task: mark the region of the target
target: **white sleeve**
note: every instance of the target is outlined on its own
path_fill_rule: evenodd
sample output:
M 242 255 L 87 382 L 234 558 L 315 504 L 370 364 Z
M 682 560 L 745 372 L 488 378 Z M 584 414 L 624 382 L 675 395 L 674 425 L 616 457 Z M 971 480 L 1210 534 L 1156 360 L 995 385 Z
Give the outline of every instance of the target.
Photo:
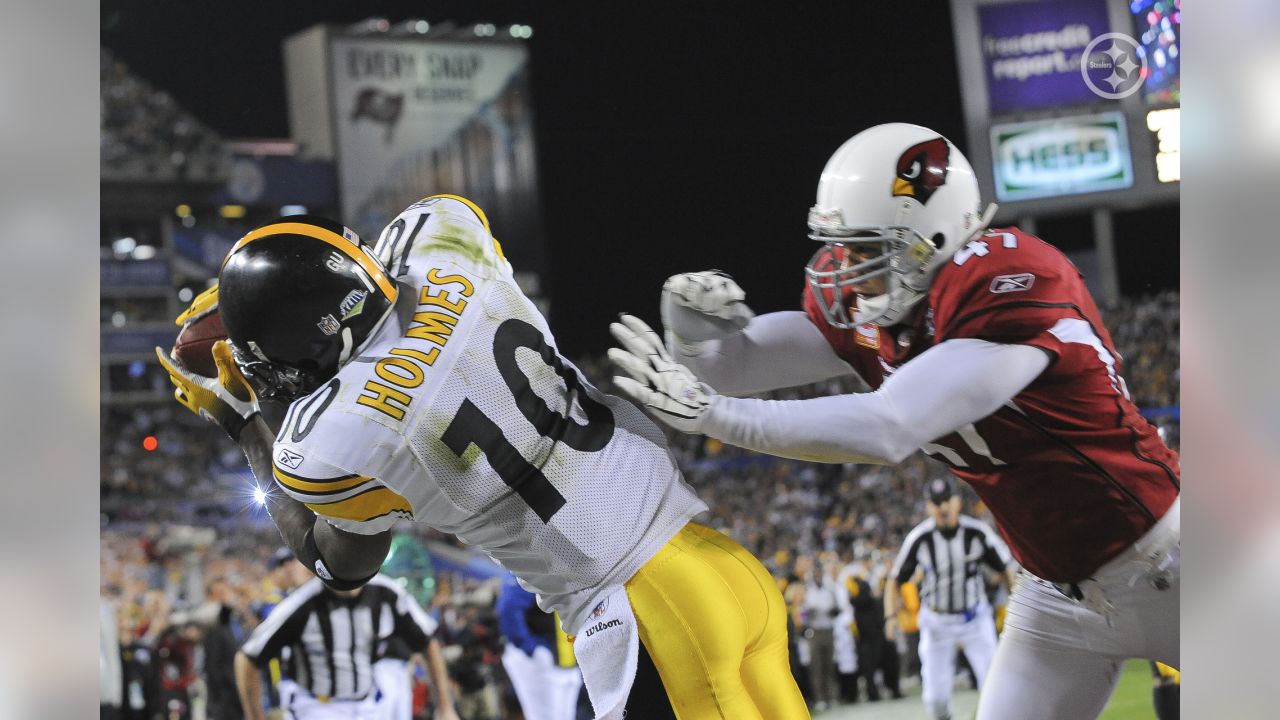
M 1049 364 L 1049 354 L 1032 346 L 993 343 L 974 339 L 952 339 L 933 347 L 894 372 L 877 391 L 792 401 L 769 401 L 715 396 L 701 428 L 705 434 L 730 444 L 778 456 L 818 462 L 896 464 L 923 445 L 993 413 L 1040 375 Z
M 667 345 L 675 360 L 687 367 L 719 393 L 737 396 L 802 385 L 857 373 L 837 356 L 820 332 L 802 311 L 782 311 L 754 317 L 743 331 L 722 339 L 690 344 L 682 344 L 669 340 Z
M 391 528 L 399 518 L 411 517 L 412 509 L 408 501 L 374 477 L 351 472 L 328 462 L 306 446 L 277 440 L 273 450 L 273 475 L 277 487 L 340 530 L 365 535 L 378 534 Z

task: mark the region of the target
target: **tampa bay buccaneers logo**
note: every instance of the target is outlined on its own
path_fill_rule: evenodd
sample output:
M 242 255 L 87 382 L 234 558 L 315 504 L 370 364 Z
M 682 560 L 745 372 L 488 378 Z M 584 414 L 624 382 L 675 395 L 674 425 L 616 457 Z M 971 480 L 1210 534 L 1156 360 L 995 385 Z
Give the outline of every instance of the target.
M 359 90 L 350 120 L 354 123 L 362 118 L 366 118 L 372 122 L 385 126 L 385 142 L 390 142 L 397 123 L 401 116 L 404 103 L 404 94 L 393 94 L 370 87 Z
M 907 149 L 898 159 L 895 177 L 892 188 L 892 195 L 913 197 L 923 204 L 927 203 L 932 194 L 946 182 L 949 154 L 949 145 L 945 139 L 940 137 L 914 145 Z

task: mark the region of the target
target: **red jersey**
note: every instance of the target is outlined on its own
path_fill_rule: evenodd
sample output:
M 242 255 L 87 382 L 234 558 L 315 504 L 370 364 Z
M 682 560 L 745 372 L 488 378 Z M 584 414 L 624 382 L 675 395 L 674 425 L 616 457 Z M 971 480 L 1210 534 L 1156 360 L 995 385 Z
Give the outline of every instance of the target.
M 854 367 L 874 389 L 903 364 L 935 344 L 951 339 L 967 338 L 1040 347 L 1052 356 L 1048 368 L 999 411 L 921 448 L 950 467 L 953 473 L 970 484 L 990 509 L 1017 560 L 1033 574 L 1057 583 L 1083 580 L 1150 529 L 1178 497 L 1180 481 L 1178 459 L 1132 402 L 1121 376 L 1122 361 L 1078 270 L 1058 249 L 1015 228 L 994 229 L 963 247 L 939 271 L 915 323 L 883 328 L 867 325 L 850 330 L 835 329 L 825 320 L 808 286 L 803 297 L 805 310 L 839 356 Z

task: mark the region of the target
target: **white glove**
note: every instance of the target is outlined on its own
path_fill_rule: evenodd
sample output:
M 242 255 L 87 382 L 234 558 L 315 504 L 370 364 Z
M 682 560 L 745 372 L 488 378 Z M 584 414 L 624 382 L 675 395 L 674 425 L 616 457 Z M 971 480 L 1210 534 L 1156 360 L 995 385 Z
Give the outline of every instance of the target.
M 650 410 L 659 419 L 676 430 L 688 433 L 699 433 L 703 416 L 710 407 L 714 392 L 709 386 L 699 381 L 689 369 L 673 361 L 656 333 L 644 322 L 633 316 L 622 314 L 619 322 L 611 324 L 610 331 L 623 348 L 609 348 L 608 358 L 629 377 L 615 376 L 614 381 L 617 387 L 627 395 Z
M 717 270 L 675 274 L 664 282 L 660 308 L 664 328 L 678 341 L 686 344 L 724 338 L 741 331 L 754 316 L 754 312 L 744 303 L 745 293 L 730 276 Z

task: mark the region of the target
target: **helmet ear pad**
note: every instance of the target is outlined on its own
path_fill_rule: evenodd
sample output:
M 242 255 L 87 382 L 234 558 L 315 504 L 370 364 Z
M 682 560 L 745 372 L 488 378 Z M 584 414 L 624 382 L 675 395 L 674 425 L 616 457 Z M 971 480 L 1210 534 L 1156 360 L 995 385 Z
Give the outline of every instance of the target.
M 353 254 L 363 252 L 353 242 L 349 252 L 317 238 L 291 232 L 264 236 L 242 246 L 226 260 L 219 277 L 220 313 L 232 343 L 259 360 L 297 370 L 305 376 L 304 389 L 313 389 L 337 373 L 341 363 L 374 332 L 394 303 L 362 269 Z

